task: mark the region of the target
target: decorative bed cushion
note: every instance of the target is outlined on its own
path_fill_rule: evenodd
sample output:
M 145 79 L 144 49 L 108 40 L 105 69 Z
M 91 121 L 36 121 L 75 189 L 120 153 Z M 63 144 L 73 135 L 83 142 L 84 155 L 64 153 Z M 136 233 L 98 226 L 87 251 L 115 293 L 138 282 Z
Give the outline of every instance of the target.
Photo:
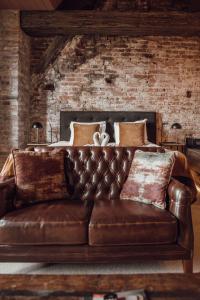
M 5 163 L 1 171 L 0 176 L 0 177 L 5 178 L 13 177 L 14 175 L 14 169 L 13 158 L 12 154 L 9 154 L 8 158 L 7 158 Z
M 64 162 L 65 152 L 62 150 L 53 150 L 48 152 L 19 151 L 13 151 L 14 164 L 15 172 L 15 178 L 17 190 L 16 193 L 16 206 L 18 207 L 24 205 L 42 201 L 61 199 L 63 199 L 68 196 L 65 179 Z
M 70 146 L 70 142 L 68 141 L 60 141 L 53 143 L 47 146 L 50 147 L 65 147 Z
M 135 147 L 139 146 L 143 146 L 144 144 L 148 144 L 147 130 L 146 125 L 147 119 L 143 119 L 145 120 L 141 120 L 133 122 L 115 122 L 114 125 L 114 134 L 116 145 L 123 146 L 135 146 Z
M 70 141 L 70 145 L 79 146 L 81 146 L 89 144 L 93 144 L 93 137 L 94 133 L 98 131 L 98 132 L 102 133 L 105 132 L 106 128 L 106 124 L 105 120 L 100 122 L 85 123 L 81 122 L 71 122 L 70 125 L 71 134 Z
M 174 153 L 169 152 L 167 153 L 144 152 L 139 150 L 137 150 L 133 159 L 129 173 L 128 177 L 123 187 L 120 197 L 123 200 L 132 200 L 137 201 L 148 204 L 152 204 L 158 208 L 165 209 L 166 205 L 165 201 L 166 195 L 166 190 L 169 183 L 174 163 Z
M 145 124 L 143 123 L 135 123 L 129 124 L 131 123 L 125 123 L 121 122 L 120 124 L 119 122 L 119 140 L 116 141 L 116 144 L 120 146 L 125 146 L 130 147 L 128 146 L 138 147 L 143 146 L 145 143 L 144 133 L 145 129 Z

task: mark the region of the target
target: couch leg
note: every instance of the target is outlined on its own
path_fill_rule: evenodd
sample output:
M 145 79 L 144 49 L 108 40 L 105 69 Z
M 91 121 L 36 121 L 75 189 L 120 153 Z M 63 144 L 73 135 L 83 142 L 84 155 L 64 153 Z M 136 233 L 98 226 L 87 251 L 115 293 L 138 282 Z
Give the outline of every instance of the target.
M 183 269 L 184 273 L 193 273 L 193 258 L 186 260 L 182 260 L 183 265 Z

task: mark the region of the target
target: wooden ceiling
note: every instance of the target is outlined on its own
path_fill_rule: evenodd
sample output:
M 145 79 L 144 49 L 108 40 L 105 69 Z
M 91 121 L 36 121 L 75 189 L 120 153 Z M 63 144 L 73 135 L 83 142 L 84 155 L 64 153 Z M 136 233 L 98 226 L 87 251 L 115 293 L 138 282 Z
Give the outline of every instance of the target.
M 58 8 L 60 10 L 76 10 L 74 9 L 80 10 L 84 9 L 87 10 L 94 9 L 96 4 L 99 0 L 0 0 L 0 9 L 7 9 L 28 10 L 54 10 Z
M 95 7 L 98 1 L 96 0 L 63 0 L 58 8 L 60 10 L 88 10 L 95 9 Z
M 149 10 L 168 10 L 191 11 L 200 11 L 200 0 L 16 0 L 0 0 L 0 9 L 8 9 L 31 10 L 91 10 L 96 9 L 104 5 L 104 7 L 106 2 L 116 10 L 134 10 L 143 7 L 144 9 L 146 8 Z
M 54 10 L 64 1 L 60 0 L 16 0 L 0 0 L 0 9 L 7 9 L 26 10 Z

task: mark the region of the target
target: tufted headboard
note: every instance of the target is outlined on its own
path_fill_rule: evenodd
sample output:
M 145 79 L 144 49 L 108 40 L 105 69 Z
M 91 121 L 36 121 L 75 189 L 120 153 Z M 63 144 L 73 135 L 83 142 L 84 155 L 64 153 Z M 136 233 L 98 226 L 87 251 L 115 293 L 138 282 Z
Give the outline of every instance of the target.
M 138 112 L 130 111 L 60 111 L 60 140 L 64 140 L 68 141 L 70 138 L 70 122 L 72 121 L 83 122 L 87 122 L 106 121 L 107 125 L 106 126 L 106 131 L 110 136 L 110 142 L 114 142 L 114 133 L 113 122 L 131 122 L 144 119 L 148 119 L 147 126 L 147 130 L 149 142 L 156 143 L 156 112 L 142 112 L 136 111 Z

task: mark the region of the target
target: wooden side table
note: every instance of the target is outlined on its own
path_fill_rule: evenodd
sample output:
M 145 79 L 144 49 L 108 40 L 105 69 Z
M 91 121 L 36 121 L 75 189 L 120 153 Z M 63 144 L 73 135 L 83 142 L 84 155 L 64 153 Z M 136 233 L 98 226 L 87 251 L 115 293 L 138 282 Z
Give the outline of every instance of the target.
M 28 143 L 27 146 L 35 146 L 33 147 L 42 146 L 47 146 L 50 144 L 46 143 Z
M 162 142 L 161 145 L 162 146 L 165 148 L 176 151 L 181 151 L 179 152 L 185 153 L 186 147 L 185 143 L 168 142 L 167 142 Z

